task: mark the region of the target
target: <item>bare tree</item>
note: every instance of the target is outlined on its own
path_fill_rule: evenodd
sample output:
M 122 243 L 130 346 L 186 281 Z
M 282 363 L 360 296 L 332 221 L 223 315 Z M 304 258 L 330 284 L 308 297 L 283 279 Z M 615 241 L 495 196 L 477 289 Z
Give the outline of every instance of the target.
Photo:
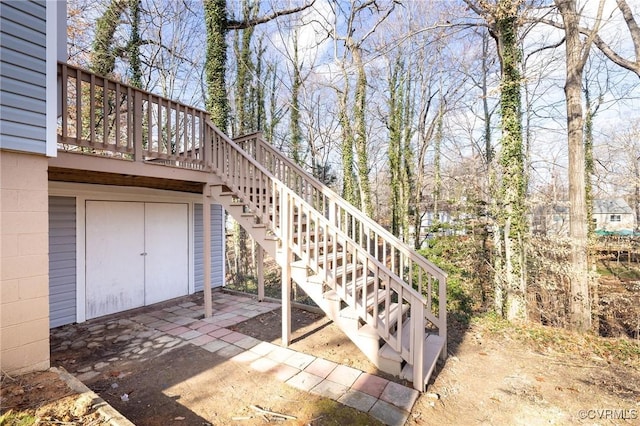
M 582 81 L 584 68 L 602 15 L 603 1 L 600 2 L 595 29 L 584 43 L 580 37 L 580 18 L 575 0 L 556 0 L 555 2 L 562 17 L 565 34 L 566 58 L 566 75 L 565 88 L 568 142 L 569 152 L 569 191 L 570 213 L 571 262 L 573 269 L 570 294 L 570 325 L 574 330 L 584 332 L 591 328 L 591 303 L 589 293 L 588 258 L 588 230 L 587 219 L 585 153 L 583 136 L 584 122 L 582 103 Z

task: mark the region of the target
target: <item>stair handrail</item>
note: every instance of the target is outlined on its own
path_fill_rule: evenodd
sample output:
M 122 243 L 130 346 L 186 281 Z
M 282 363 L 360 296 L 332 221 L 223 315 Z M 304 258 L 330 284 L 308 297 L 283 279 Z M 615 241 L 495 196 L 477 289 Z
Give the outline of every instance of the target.
M 392 234 L 353 205 L 342 198 L 334 191 L 320 182 L 311 174 L 285 156 L 278 150 L 262 138 L 262 132 L 255 132 L 250 134 L 240 136 L 233 139 L 246 151 L 253 155 L 261 164 L 268 164 L 269 160 L 261 155 L 261 149 L 268 153 L 279 161 L 283 163 L 306 183 L 311 186 L 328 200 L 348 212 L 352 217 L 357 218 L 360 222 L 365 223 L 368 231 L 372 230 L 387 241 L 392 243 L 392 247 L 396 249 L 420 267 L 438 279 L 439 284 L 438 293 L 439 305 L 438 321 L 436 325 L 439 329 L 439 335 L 446 336 L 446 283 L 447 273 L 417 253 L 405 243 Z M 256 145 L 248 149 L 242 145 L 253 140 Z M 413 288 L 411 280 L 411 273 L 408 273 L 409 280 L 400 279 Z M 398 264 L 398 271 L 392 270 L 397 275 L 403 275 Z M 420 283 L 418 287 L 421 294 L 422 290 Z M 283 182 L 288 179 L 279 179 Z M 430 303 L 426 306 L 430 308 Z
M 280 192 L 279 202 L 283 203 L 284 197 L 290 197 L 298 206 L 314 216 L 313 221 L 317 223 L 321 223 L 336 236 L 336 240 L 340 240 L 360 249 L 360 254 L 364 254 L 368 262 L 383 274 L 400 287 L 403 299 L 409 302 L 411 309 L 411 316 L 420 322 L 413 326 L 418 327 L 423 331 L 409 335 L 408 357 L 414 368 L 415 380 L 423 381 L 422 372 L 422 357 L 424 353 L 424 329 L 425 309 L 429 301 L 422 295 L 367 251 L 356 241 L 334 224 L 313 206 L 302 197 L 271 173 L 261 164 L 215 126 L 211 121 L 207 119 L 207 125 L 217 138 L 232 149 L 262 175 L 268 179 L 273 188 L 273 194 Z M 229 162 L 229 155 L 221 157 L 215 150 L 219 142 L 213 140 L 214 135 L 207 135 L 211 145 L 211 155 L 206 155 L 211 161 L 212 170 L 218 173 L 226 184 L 235 186 L 238 182 L 233 182 L 228 179 L 235 179 L 241 182 L 246 176 L 234 175 L 233 170 L 228 174 L 227 169 L 233 168 Z M 263 210 L 248 197 L 242 201 L 253 209 L 256 214 L 268 223 L 280 239 L 284 234 L 288 236 L 287 244 L 291 247 L 295 246 L 292 239 L 294 233 L 289 229 L 285 230 L 281 229 L 283 224 L 289 227 L 294 225 L 292 220 L 281 220 L 279 224 L 269 220 L 268 215 L 258 214 Z M 403 348 L 403 333 L 397 331 L 395 339 L 395 349 L 402 354 Z M 391 344 L 389 337 L 379 336 Z M 235 190 L 242 194 L 242 187 L 236 187 Z M 391 284 L 386 291 L 391 292 Z M 253 181 L 250 188 L 255 188 Z M 240 172 L 247 169 L 241 167 Z M 398 304 L 404 303 L 399 299 Z
M 309 203 L 275 176 L 259 162 L 248 154 L 245 150 L 223 132 L 211 121 L 207 120 L 207 124 L 219 138 L 223 139 L 226 144 L 233 148 L 259 171 L 271 180 L 275 185 L 281 187 L 286 192 L 310 210 L 317 210 Z M 390 270 L 377 259 L 368 252 L 369 260 L 387 272 L 391 277 L 395 277 L 399 283 L 405 286 L 405 290 L 410 292 L 416 298 L 426 304 L 428 300 L 411 286 L 407 286 L 403 279 Z M 337 233 L 345 240 L 357 245 L 360 245 L 338 227 L 337 227 L 326 218 L 319 214 L 318 219 L 335 228 Z M 267 216 L 263 215 L 263 220 L 269 220 Z M 254 204 L 248 200 L 244 200 L 245 203 Z M 213 169 L 216 170 L 216 164 L 212 164 Z M 214 156 L 210 157 L 212 162 Z M 258 207 L 254 205 L 251 207 Z
M 281 187 L 283 192 L 285 192 L 297 200 L 300 204 L 305 206 L 310 210 L 317 210 L 309 203 L 276 177 L 254 158 L 249 155 L 237 144 L 216 127 L 209 119 L 207 121 L 208 126 L 213 130 L 217 137 L 221 138 L 227 144 L 234 149 L 262 174 L 270 179 L 274 185 Z M 369 260 L 386 272 L 390 277 L 394 277 L 413 297 L 425 304 L 428 300 L 411 286 L 407 286 L 403 279 L 396 274 L 369 253 L 367 253 Z M 322 215 L 318 215 L 318 220 L 327 224 L 335 228 L 335 233 L 345 240 L 359 246 L 358 243 Z M 257 208 L 259 207 L 249 200 L 242 200 L 252 207 Z M 267 215 L 260 215 L 263 220 L 269 220 Z M 216 170 L 216 164 L 212 164 L 213 169 Z M 212 154 L 211 158 L 213 162 L 214 157 Z M 269 225 L 274 222 L 268 222 Z

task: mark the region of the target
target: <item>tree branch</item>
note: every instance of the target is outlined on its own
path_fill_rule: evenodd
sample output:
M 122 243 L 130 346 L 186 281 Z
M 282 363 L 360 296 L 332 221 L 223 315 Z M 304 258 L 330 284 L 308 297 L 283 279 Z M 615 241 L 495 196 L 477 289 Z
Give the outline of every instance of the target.
M 616 0 L 622 12 L 630 32 L 636 53 L 636 60 L 629 60 L 623 57 L 612 49 L 601 37 L 592 30 L 584 27 L 578 27 L 580 33 L 588 37 L 593 36 L 592 42 L 606 57 L 617 65 L 634 73 L 640 78 L 640 28 L 632 15 L 627 15 L 632 12 L 624 0 Z M 540 18 L 535 21 L 563 30 L 564 26 L 562 23 L 549 19 Z
M 247 20 L 227 20 L 226 25 L 227 30 L 235 30 L 244 29 L 256 26 L 273 20 L 279 17 L 297 13 L 307 9 L 314 5 L 315 0 L 310 0 L 312 1 L 308 4 L 295 8 L 277 11 L 274 11 L 272 14 Z
M 634 17 L 631 9 L 625 0 L 617 0 L 617 4 L 619 9 L 622 13 L 624 19 L 630 32 L 630 35 L 634 45 L 636 60 L 640 57 L 640 28 L 637 23 Z

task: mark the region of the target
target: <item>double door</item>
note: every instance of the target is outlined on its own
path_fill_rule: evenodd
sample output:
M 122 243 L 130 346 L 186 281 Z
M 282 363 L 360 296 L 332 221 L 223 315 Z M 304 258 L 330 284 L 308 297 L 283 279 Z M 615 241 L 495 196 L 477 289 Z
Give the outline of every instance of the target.
M 100 201 L 86 201 L 86 318 L 89 319 L 159 302 L 188 294 L 189 289 L 188 250 L 188 204 Z

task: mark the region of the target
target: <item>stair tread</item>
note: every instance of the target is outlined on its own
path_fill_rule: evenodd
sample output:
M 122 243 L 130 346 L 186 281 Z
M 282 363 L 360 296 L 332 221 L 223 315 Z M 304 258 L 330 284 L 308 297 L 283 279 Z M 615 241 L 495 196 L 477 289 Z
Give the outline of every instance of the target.
M 425 381 L 425 386 L 433 372 L 441 352 L 443 350 L 445 342 L 445 338 L 435 334 L 426 335 L 423 359 L 423 370 Z M 413 366 L 407 363 L 402 371 L 402 377 L 408 380 L 413 380 Z
M 398 303 L 391 303 L 389 309 L 390 321 L 388 327 L 394 326 L 397 322 Z M 382 309 L 378 311 L 378 319 L 383 322 L 387 319 L 386 316 L 386 310 Z M 409 310 L 409 306 L 403 303 L 402 311 L 402 315 L 406 314 Z M 408 327 L 403 327 L 403 329 L 408 329 Z

